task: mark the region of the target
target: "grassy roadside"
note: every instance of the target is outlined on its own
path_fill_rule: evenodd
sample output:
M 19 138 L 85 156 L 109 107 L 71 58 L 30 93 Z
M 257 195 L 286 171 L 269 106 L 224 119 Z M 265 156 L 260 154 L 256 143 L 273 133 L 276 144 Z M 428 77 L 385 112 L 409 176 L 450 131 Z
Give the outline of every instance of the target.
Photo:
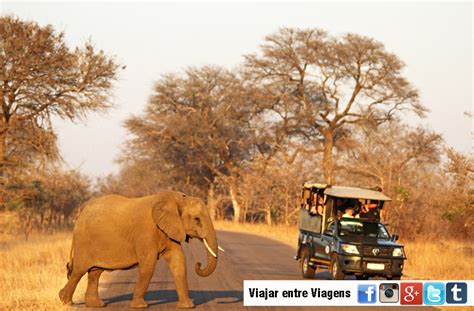
M 27 242 L 22 235 L 18 236 L 12 233 L 16 218 L 13 214 L 1 213 L 0 219 L 0 310 L 65 310 L 69 308 L 63 307 L 58 297 L 58 292 L 67 282 L 65 265 L 68 260 L 72 236 L 72 232 L 59 232 L 51 234 L 32 234 Z M 83 277 L 75 294 L 75 301 L 83 299 L 87 280 Z
M 14 235 L 6 229 L 6 217 L 3 213 L 0 217 L 0 310 L 66 310 L 70 308 L 63 307 L 58 297 L 58 292 L 64 285 L 66 281 L 65 265 L 68 260 L 72 232 L 59 232 L 51 234 L 32 234 L 29 240 L 25 241 L 23 237 Z M 470 245 L 466 242 L 460 242 L 445 240 L 436 242 L 424 241 L 405 242 L 406 250 L 409 259 L 406 264 L 406 278 L 415 279 L 474 279 L 473 267 L 474 263 L 474 257 L 469 257 L 459 249 Z M 271 226 L 260 224 L 235 224 L 231 222 L 217 221 L 215 225 L 216 229 L 239 232 L 253 233 L 280 241 L 295 248 L 298 231 L 296 227 L 283 225 Z M 85 276 L 79 284 L 74 296 L 74 302 L 83 300 L 86 284 Z M 15 220 L 9 218 L 8 222 L 12 224 Z
M 408 259 L 405 266 L 404 273 L 406 279 L 426 279 L 453 280 L 457 279 L 461 280 L 474 279 L 474 257 L 464 253 L 462 249 L 468 247 L 473 247 L 469 241 L 460 241 L 446 240 L 431 241 L 427 240 L 409 241 L 399 241 L 404 245 Z M 298 236 L 298 230 L 297 226 L 282 225 L 250 224 L 238 224 L 228 221 L 214 221 L 216 229 L 220 230 L 251 233 L 277 240 L 290 246 L 296 249 Z

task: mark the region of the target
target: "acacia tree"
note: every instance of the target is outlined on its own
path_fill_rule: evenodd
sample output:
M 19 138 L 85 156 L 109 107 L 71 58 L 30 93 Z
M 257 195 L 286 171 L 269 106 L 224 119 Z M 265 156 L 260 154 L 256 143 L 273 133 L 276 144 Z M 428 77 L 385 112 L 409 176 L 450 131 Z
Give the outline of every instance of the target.
M 191 68 L 186 71 L 184 76 L 166 75 L 155 84 L 154 91 L 143 115 L 129 118 L 124 125 L 134 136 L 128 143 L 128 149 L 125 159 L 147 159 L 156 163 L 163 175 L 173 176 L 183 188 L 190 187 L 207 188 L 208 203 L 212 201 L 217 184 L 224 184 L 232 203 L 235 221 L 240 221 L 240 208 L 237 185 L 241 170 L 245 163 L 251 159 L 256 138 L 250 123 L 256 106 L 256 101 L 251 89 L 245 87 L 238 76 L 222 68 L 206 66 L 201 68 Z M 212 216 L 214 207 L 210 206 Z
M 312 152 L 323 151 L 322 164 L 325 181 L 332 184 L 334 167 L 333 160 L 333 150 L 338 139 L 347 134 L 347 126 L 371 119 L 381 123 L 391 119 L 398 110 L 410 110 L 422 115 L 425 109 L 418 101 L 418 93 L 402 75 L 403 64 L 396 55 L 386 51 L 383 44 L 370 38 L 354 34 L 347 34 L 340 37 L 329 36 L 326 32 L 318 29 L 304 29 L 282 28 L 277 32 L 266 37 L 260 53 L 247 55 L 244 69 L 249 81 L 258 85 L 264 90 L 268 99 L 268 108 L 273 114 L 272 118 L 295 139 L 305 145 L 314 147 Z
M 96 52 L 89 41 L 81 48 L 70 49 L 65 44 L 64 33 L 55 31 L 52 26 L 41 26 L 34 22 L 24 21 L 12 16 L 0 17 L 0 172 L 1 184 L 5 184 L 6 169 L 26 163 L 25 158 L 34 154 L 46 156 L 57 155 L 54 132 L 51 125 L 51 116 L 74 120 L 82 118 L 89 112 L 105 110 L 111 106 L 109 100 L 109 91 L 117 74 L 118 66 L 114 60 L 102 51 Z
M 353 138 L 350 147 L 340 153 L 341 176 L 345 181 L 355 185 L 364 186 L 370 185 L 380 187 L 393 201 L 387 204 L 383 211 L 383 220 L 396 228 L 408 233 L 415 228 L 419 229 L 422 225 L 440 218 L 435 212 L 436 201 L 441 198 L 440 192 L 444 193 L 441 175 L 440 166 L 443 144 L 441 135 L 421 127 L 412 127 L 395 120 L 378 125 L 371 123 L 361 124 L 353 129 Z M 418 215 L 425 213 L 427 217 L 425 222 L 420 222 Z
M 399 182 L 407 170 L 417 170 L 426 165 L 433 166 L 439 166 L 443 143 L 441 135 L 419 126 L 414 128 L 395 120 L 380 125 L 368 123 L 353 129 L 355 133 L 350 148 L 344 151 L 341 160 L 344 166 L 343 171 L 348 174 L 347 179 L 351 174 L 364 183 L 380 187 L 388 194 L 396 194 L 396 188 L 400 186 Z

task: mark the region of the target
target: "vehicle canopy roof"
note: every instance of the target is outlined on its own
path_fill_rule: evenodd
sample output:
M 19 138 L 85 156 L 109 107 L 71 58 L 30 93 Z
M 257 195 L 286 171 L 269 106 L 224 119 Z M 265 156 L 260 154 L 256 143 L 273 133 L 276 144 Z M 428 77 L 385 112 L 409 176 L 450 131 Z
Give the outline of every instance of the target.
M 356 187 L 338 186 L 333 186 L 325 184 L 317 183 L 312 183 L 308 182 L 304 184 L 304 188 L 313 188 L 324 189 L 324 195 L 340 198 L 362 199 L 366 200 L 391 201 L 391 198 L 385 195 L 380 191 L 373 190 L 369 189 Z

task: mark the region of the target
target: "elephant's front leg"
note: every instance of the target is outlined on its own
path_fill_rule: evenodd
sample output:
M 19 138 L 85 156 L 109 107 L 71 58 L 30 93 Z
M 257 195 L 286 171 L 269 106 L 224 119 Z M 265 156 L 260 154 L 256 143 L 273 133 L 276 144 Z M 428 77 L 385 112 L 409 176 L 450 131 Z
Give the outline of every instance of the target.
M 177 308 L 194 308 L 194 304 L 189 298 L 189 292 L 187 279 L 186 264 L 184 255 L 180 244 L 173 242 L 164 254 L 163 256 L 169 267 L 175 282 L 178 296 L 178 301 Z
M 130 303 L 130 307 L 135 308 L 145 308 L 149 305 L 144 301 L 144 296 L 146 292 L 150 281 L 153 275 L 157 258 L 157 253 L 153 252 L 146 255 L 139 259 L 138 276 L 134 293 L 132 302 Z

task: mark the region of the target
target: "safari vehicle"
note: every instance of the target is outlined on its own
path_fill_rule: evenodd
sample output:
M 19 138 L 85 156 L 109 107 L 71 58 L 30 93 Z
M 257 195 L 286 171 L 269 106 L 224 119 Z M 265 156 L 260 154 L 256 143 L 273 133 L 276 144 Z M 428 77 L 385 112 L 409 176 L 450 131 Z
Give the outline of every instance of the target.
M 398 236 L 390 234 L 379 218 L 365 219 L 361 210 L 370 204 L 374 210 L 373 215 L 380 216 L 385 202 L 392 200 L 377 189 L 370 189 L 351 187 L 333 186 L 315 183 L 304 183 L 302 194 L 302 205 L 300 213 L 298 248 L 295 259 L 301 261 L 301 271 L 304 278 L 313 278 L 317 267 L 328 267 L 333 279 L 339 280 L 344 279 L 346 275 L 354 275 L 358 279 L 365 279 L 376 276 L 390 279 L 401 279 L 405 257 L 403 246 L 397 243 Z M 348 215 L 343 213 L 351 208 L 355 215 Z

